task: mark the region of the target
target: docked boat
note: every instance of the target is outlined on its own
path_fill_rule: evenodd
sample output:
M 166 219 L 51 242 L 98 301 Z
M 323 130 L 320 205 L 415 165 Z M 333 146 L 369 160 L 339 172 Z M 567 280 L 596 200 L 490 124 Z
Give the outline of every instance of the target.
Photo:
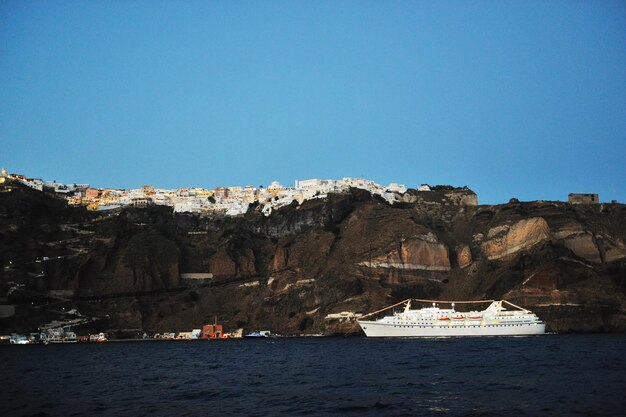
M 59 343 L 76 343 L 78 340 L 76 333 L 62 328 L 52 328 L 43 331 L 40 335 L 40 342 L 45 344 L 52 343 L 56 344 Z
M 274 335 L 272 335 L 271 331 L 264 330 L 260 330 L 262 331 L 250 333 L 243 336 L 245 338 L 267 338 L 274 337 Z
M 20 345 L 31 344 L 31 341 L 24 335 L 23 335 L 14 334 L 10 336 L 9 341 L 10 344 L 16 344 Z
M 388 307 L 368 314 L 361 317 L 358 322 L 367 337 L 432 337 L 536 335 L 545 333 L 545 324 L 531 311 L 515 305 L 505 300 L 463 301 L 450 301 L 416 300 L 409 299 Z M 479 303 L 490 303 L 488 307 L 480 312 L 475 310 L 464 312 L 455 310 L 456 304 L 476 304 Z M 412 302 L 429 303 L 432 306 L 416 309 L 412 309 Z M 389 310 L 393 313 L 378 319 L 374 318 Z M 442 309 L 440 305 L 450 306 Z
M 100 334 L 90 334 L 88 338 L 89 342 L 95 342 L 99 343 L 106 342 L 108 339 L 106 335 L 102 332 L 98 333 Z

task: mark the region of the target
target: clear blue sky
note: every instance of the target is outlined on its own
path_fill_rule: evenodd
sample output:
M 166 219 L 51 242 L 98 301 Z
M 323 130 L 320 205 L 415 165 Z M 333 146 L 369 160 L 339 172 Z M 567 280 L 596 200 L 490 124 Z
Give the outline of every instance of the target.
M 478 193 L 480 203 L 503 203 L 513 196 L 523 200 L 566 200 L 569 192 L 599 193 L 602 201 L 626 200 L 626 1 L 560 1 L 238 1 L 0 1 L 0 164 L 12 172 L 63 182 L 87 182 L 94 186 L 128 188 L 149 184 L 163 188 L 268 185 L 273 179 L 292 186 L 295 179 L 365 177 L 380 183 L 399 182 L 417 188 L 421 183 L 467 185 Z

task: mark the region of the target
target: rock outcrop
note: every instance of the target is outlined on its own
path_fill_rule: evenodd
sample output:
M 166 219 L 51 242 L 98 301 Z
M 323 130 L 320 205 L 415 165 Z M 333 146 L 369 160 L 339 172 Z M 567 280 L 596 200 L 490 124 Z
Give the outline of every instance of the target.
M 505 224 L 489 229 L 487 237 L 488 239 L 482 246 L 483 252 L 489 260 L 501 259 L 505 257 L 513 255 L 521 251 L 526 250 L 540 243 L 550 239 L 550 231 L 547 222 L 542 218 L 538 217 L 518 221 L 511 225 Z
M 374 268 L 392 268 L 410 270 L 443 271 L 450 271 L 450 265 L 448 251 L 445 245 L 439 243 L 435 235 L 431 233 L 427 235 L 422 235 L 407 239 L 402 239 L 397 248 L 386 254 L 371 261 L 361 262 L 360 265 L 368 266 Z
M 458 264 L 458 267 L 462 269 L 468 267 L 472 262 L 472 256 L 471 251 L 469 246 L 465 244 L 457 246 L 456 251 L 457 260 Z

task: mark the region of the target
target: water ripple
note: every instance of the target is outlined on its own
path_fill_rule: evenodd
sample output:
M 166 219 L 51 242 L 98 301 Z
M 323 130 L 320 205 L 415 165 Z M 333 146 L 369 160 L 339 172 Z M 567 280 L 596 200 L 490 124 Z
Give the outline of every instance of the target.
M 3 415 L 36 416 L 132 415 L 137 416 L 255 416 L 292 415 L 315 416 L 345 415 L 352 416 L 493 416 L 510 415 L 527 416 L 589 415 L 618 416 L 626 406 L 626 365 L 622 357 L 626 342 L 625 335 L 568 336 L 519 338 L 433 339 L 279 339 L 268 341 L 233 340 L 222 343 L 112 343 L 101 345 L 60 345 L 28 348 L 9 346 L 0 348 L 0 361 L 3 365 L 3 388 L 0 392 Z

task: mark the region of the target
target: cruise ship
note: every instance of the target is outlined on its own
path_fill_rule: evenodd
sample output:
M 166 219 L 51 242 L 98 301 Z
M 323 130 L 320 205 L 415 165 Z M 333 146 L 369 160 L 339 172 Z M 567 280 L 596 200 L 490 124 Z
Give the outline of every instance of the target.
M 361 317 L 358 322 L 367 337 L 445 337 L 468 336 L 495 336 L 536 335 L 545 333 L 545 324 L 531 311 L 515 305 L 505 300 L 463 301 L 450 301 L 416 300 L 409 299 Z M 455 304 L 476 304 L 479 303 L 490 303 L 486 310 L 461 312 L 455 310 Z M 412 301 L 423 303 L 433 303 L 428 308 L 412 309 Z M 388 310 L 392 310 L 393 314 L 377 319 L 372 318 Z M 442 304 L 450 308 L 439 308 Z

